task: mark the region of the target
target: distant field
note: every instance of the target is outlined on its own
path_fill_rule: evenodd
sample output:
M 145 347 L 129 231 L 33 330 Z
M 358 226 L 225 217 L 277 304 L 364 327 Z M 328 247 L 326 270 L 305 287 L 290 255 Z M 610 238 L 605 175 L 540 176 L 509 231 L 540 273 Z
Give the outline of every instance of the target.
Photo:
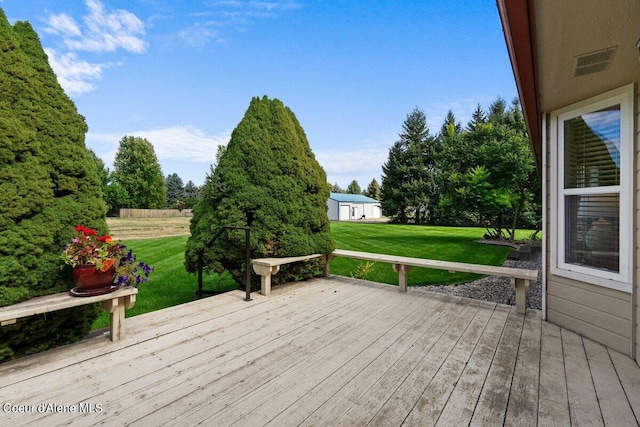
M 180 236 L 189 235 L 189 225 L 191 217 L 176 217 L 174 218 L 107 218 L 107 224 L 109 228 L 110 234 L 114 239 L 127 240 L 145 239 L 172 236 Z

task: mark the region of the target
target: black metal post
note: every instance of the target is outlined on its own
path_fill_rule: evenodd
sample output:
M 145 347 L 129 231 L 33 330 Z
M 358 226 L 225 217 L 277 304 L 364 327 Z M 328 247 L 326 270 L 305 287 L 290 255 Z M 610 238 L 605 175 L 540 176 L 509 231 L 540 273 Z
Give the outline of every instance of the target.
M 246 296 L 245 301 L 251 301 L 251 272 L 250 267 L 251 269 L 250 252 L 250 228 L 246 226 L 245 231 L 245 259 L 246 279 L 245 288 Z
M 202 253 L 199 254 L 198 265 L 198 278 L 197 276 L 198 284 L 198 291 L 196 292 L 198 299 L 202 298 L 203 289 L 202 291 L 203 284 L 203 259 Z
M 231 229 L 234 230 L 245 230 L 245 268 L 246 272 L 245 281 L 246 281 L 245 286 L 246 297 L 245 301 L 251 301 L 251 270 L 250 247 L 250 227 L 236 226 L 224 226 L 219 232 L 215 234 L 205 247 L 209 247 L 222 233 L 225 230 Z M 199 255 L 198 282 L 198 290 L 196 293 L 199 299 L 201 298 L 203 293 L 214 293 L 217 291 L 202 291 L 202 285 L 203 255 L 204 247 Z

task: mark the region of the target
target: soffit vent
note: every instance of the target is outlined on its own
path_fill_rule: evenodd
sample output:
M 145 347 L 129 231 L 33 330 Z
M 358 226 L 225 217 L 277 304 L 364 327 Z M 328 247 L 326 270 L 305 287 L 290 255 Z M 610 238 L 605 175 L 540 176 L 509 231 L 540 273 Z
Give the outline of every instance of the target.
M 612 47 L 606 49 L 574 57 L 573 71 L 572 76 L 575 77 L 586 75 L 607 70 L 614 56 L 617 47 Z

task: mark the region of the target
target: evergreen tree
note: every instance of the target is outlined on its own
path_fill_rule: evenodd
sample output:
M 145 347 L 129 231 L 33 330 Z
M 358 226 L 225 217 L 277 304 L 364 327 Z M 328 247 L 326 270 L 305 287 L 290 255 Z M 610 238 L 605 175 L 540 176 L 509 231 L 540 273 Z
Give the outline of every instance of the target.
M 346 191 L 348 195 L 349 194 L 361 194 L 361 188 L 356 180 L 353 180 L 348 186 Z
M 406 148 L 402 141 L 396 141 L 389 151 L 388 159 L 382 167 L 383 174 L 382 178 L 381 199 L 381 206 L 383 214 L 389 217 L 394 221 L 403 223 L 407 221 L 407 210 L 409 207 L 409 203 L 403 187 L 403 182 L 409 178 L 408 167 L 406 166 L 407 160 Z
M 215 158 L 216 159 L 214 165 L 212 165 L 212 169 L 214 169 L 219 163 L 221 158 L 225 151 L 226 147 L 226 145 L 219 144 L 217 147 Z
M 0 283 L 0 306 L 10 305 L 37 296 L 67 291 L 73 286 L 69 269 L 60 269 L 60 256 L 66 244 L 74 234 L 74 226 L 80 223 L 106 233 L 105 210 L 95 165 L 83 141 L 88 126 L 58 83 L 36 34 L 29 23 L 19 22 L 11 26 L 0 8 Z M 98 313 L 94 306 L 90 305 L 29 318 L 0 328 L 0 360 L 31 353 L 79 339 L 87 333 Z
M 131 136 L 125 136 L 121 139 L 114 163 L 114 171 L 112 175 L 113 182 L 122 188 L 127 198 L 125 204 L 120 207 L 151 209 L 160 209 L 166 206 L 166 189 L 164 177 L 153 147 L 151 143 L 143 138 Z
M 376 179 L 374 178 L 369 184 L 367 188 L 364 193 L 366 196 L 372 198 L 376 200 L 380 200 L 380 194 L 381 190 L 379 185 Z
M 185 200 L 185 207 L 191 209 L 201 200 L 202 196 L 202 188 L 194 184 L 190 179 L 184 187 Z
M 462 127 L 460 122 L 456 122 L 455 116 L 451 110 L 449 110 L 440 131 L 440 136 L 448 135 L 450 136 L 460 134 L 462 131 Z
M 490 106 L 488 116 L 488 122 L 497 125 L 502 125 L 506 123 L 507 119 L 507 108 L 506 103 L 504 99 L 499 96 Z
M 487 123 L 487 117 L 479 104 L 477 104 L 476 108 L 472 114 L 472 119 L 468 122 L 466 130 L 469 132 L 473 132 L 477 129 L 479 125 Z
M 95 167 L 96 172 L 104 194 L 104 190 L 109 183 L 110 177 L 110 172 L 104 163 L 104 161 L 96 155 L 93 151 L 89 149 L 88 151 L 91 158 Z
M 518 132 L 525 133 L 527 132 L 526 125 L 523 113 L 520 104 L 519 98 L 515 97 L 512 101 L 509 109 L 506 113 L 506 117 L 505 124 L 511 128 Z
M 489 237 L 500 238 L 504 235 L 514 239 L 515 229 L 521 217 L 525 212 L 530 225 L 536 225 L 539 195 L 539 185 L 529 142 L 519 105 L 516 101 L 506 111 L 503 99 L 499 98 L 492 104 L 490 121 L 482 124 L 478 119 L 468 131 L 454 137 L 443 139 L 444 145 L 438 162 L 443 169 L 444 180 L 441 186 L 443 193 L 442 204 L 443 210 L 454 217 L 471 219 L 477 225 L 486 226 Z
M 107 214 L 109 207 L 109 202 L 107 201 L 107 197 L 109 193 L 108 187 L 110 182 L 110 172 L 104 163 L 104 161 L 96 155 L 93 151 L 89 149 L 88 151 L 96 172 L 100 186 L 102 198 L 107 204 Z
M 213 245 L 206 246 L 211 237 L 225 226 L 249 226 L 251 230 L 251 258 L 295 256 L 317 253 L 328 254 L 334 249 L 327 212 L 327 202 L 330 190 L 324 171 L 315 159 L 303 130 L 292 111 L 276 99 L 265 98 L 253 98 L 243 118 L 232 133 L 230 141 L 216 168 L 205 184 L 203 200 L 195 208 L 190 228 L 191 234 L 187 244 L 185 264 L 188 272 L 197 272 L 199 254 L 203 252 L 203 261 L 208 271 L 228 270 L 239 284 L 244 282 L 244 234 L 240 231 L 228 231 L 222 234 Z M 285 266 L 272 280 L 279 282 L 289 281 L 296 277 L 308 277 L 322 267 L 323 259 Z
M 176 202 L 180 201 L 185 202 L 186 195 L 182 179 L 175 173 L 174 173 L 167 176 L 166 181 L 167 207 L 173 207 Z
M 384 214 L 391 217 L 396 221 L 404 222 L 408 220 L 407 212 L 412 212 L 416 223 L 428 222 L 438 202 L 438 192 L 436 180 L 436 155 L 439 150 L 439 141 L 431 136 L 427 126 L 426 117 L 422 111 L 416 108 L 407 117 L 403 125 L 403 131 L 400 135 L 400 140 L 395 143 L 390 150 L 388 160 L 383 166 L 383 180 L 381 192 L 381 206 Z
M 338 183 L 337 182 L 331 186 L 331 192 L 334 193 L 346 193 L 346 191 L 340 187 Z

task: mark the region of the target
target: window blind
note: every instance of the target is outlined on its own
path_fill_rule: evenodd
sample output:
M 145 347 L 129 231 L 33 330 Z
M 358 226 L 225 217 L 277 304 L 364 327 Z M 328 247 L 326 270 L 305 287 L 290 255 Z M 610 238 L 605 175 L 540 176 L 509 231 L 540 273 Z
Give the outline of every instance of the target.
M 588 188 L 620 185 L 620 123 L 621 117 L 620 104 L 607 109 L 598 111 L 573 118 L 564 122 L 565 171 L 565 188 Z
M 620 272 L 619 240 L 620 228 L 620 154 L 621 110 L 620 104 L 608 108 L 581 115 L 564 121 L 564 159 L 565 217 L 565 262 L 613 272 Z M 598 190 L 598 187 L 607 187 L 607 191 Z
M 575 195 L 565 196 L 565 261 L 572 264 L 581 265 L 613 272 L 619 272 L 620 268 L 619 245 L 620 226 L 619 215 L 620 206 L 619 193 L 609 194 Z

